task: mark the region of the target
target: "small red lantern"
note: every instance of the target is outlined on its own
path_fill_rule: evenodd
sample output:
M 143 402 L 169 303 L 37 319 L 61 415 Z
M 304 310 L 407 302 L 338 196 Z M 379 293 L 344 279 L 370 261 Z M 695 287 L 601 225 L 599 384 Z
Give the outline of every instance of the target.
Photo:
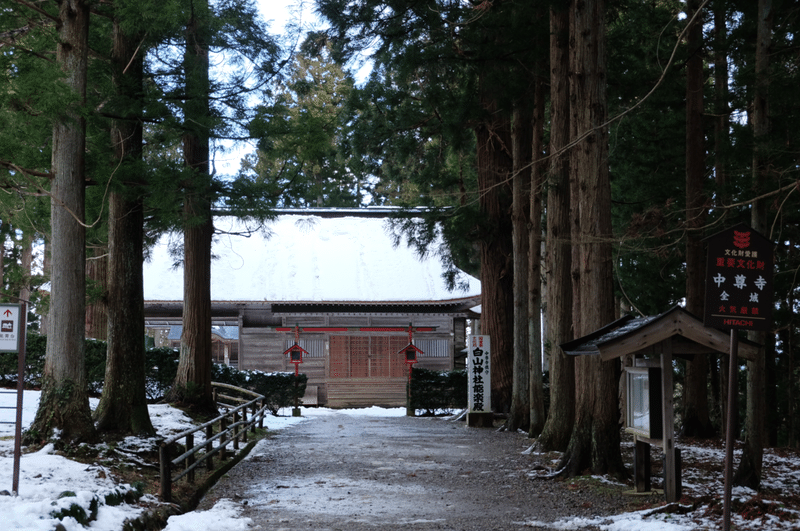
M 299 374 L 299 364 L 303 362 L 303 354 L 309 354 L 306 350 L 299 346 L 299 328 L 297 325 L 295 328 L 295 341 L 293 345 L 285 351 L 284 350 L 284 355 L 288 355 L 290 359 L 288 360 L 295 365 L 295 375 L 298 376 Z
M 408 330 L 409 338 L 409 344 L 400 351 L 400 355 L 404 355 L 404 361 L 409 367 L 409 382 L 411 379 L 413 364 L 418 363 L 418 354 L 424 354 L 424 352 L 415 346 L 412 341 L 413 339 L 413 329 L 410 323 Z

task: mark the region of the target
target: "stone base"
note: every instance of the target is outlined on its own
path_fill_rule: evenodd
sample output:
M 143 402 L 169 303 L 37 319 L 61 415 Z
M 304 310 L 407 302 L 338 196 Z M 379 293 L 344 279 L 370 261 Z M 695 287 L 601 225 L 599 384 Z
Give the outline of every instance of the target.
M 490 412 L 467 412 L 467 426 L 471 427 L 488 428 L 494 428 L 494 414 Z

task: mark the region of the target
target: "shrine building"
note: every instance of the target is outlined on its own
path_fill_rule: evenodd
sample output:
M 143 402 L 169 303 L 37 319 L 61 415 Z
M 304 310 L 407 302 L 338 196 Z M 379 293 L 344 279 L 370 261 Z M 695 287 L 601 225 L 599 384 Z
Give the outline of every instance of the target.
M 409 365 L 436 370 L 448 370 L 464 365 L 467 321 L 479 318 L 480 281 L 459 271 L 456 290 L 448 291 L 435 244 L 422 258 L 392 226 L 383 212 L 370 209 L 315 209 L 296 214 L 284 214 L 266 223 L 245 222 L 229 217 L 216 217 L 211 276 L 213 361 L 246 370 L 295 372 L 295 367 L 309 378 L 304 404 L 333 407 L 404 406 Z M 144 265 L 145 326 L 158 345 L 179 346 L 183 301 L 183 270 L 177 250 L 183 241 L 180 233 L 161 236 Z

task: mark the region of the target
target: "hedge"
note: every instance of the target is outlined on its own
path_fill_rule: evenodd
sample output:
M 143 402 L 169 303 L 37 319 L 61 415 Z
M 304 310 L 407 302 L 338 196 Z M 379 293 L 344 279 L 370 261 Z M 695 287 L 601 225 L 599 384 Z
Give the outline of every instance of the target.
M 214 364 L 212 375 L 212 381 L 233 385 L 254 391 L 264 396 L 267 405 L 275 415 L 280 408 L 294 406 L 295 395 L 299 401 L 305 393 L 307 382 L 307 375 L 301 373 L 297 378 L 297 385 L 294 372 L 279 372 L 267 373 L 259 371 L 241 370 L 228 366 L 219 364 Z
M 414 409 L 422 409 L 431 414 L 438 410 L 457 409 L 463 409 L 467 407 L 467 370 L 435 371 L 419 368 L 413 368 L 411 377 L 409 406 Z
M 225 365 L 213 364 L 212 380 L 249 389 L 265 396 L 267 404 L 272 412 L 276 414 L 279 408 L 294 406 L 295 394 L 301 399 L 305 392 L 308 376 L 300 374 L 295 388 L 295 373 L 266 373 L 258 371 L 241 371 Z M 174 348 L 146 348 L 145 372 L 146 376 L 146 396 L 151 403 L 161 400 L 172 385 L 177 374 L 178 354 Z M 101 393 L 104 381 L 107 346 L 106 342 L 87 339 L 85 345 L 85 361 L 87 373 L 87 384 L 90 394 L 97 396 Z M 25 384 L 27 388 L 40 388 L 46 349 L 46 336 L 29 332 L 26 344 Z M 18 366 L 18 357 L 16 353 L 1 353 L 0 358 L 0 386 L 10 387 L 16 386 Z

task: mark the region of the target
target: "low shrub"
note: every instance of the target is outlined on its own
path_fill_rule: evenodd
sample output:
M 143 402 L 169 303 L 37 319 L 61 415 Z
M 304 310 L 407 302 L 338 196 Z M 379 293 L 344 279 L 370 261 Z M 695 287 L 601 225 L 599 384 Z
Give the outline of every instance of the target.
M 157 401 L 164 397 L 167 392 L 171 388 L 177 374 L 179 354 L 176 349 L 168 347 L 160 347 L 146 349 L 145 372 L 146 370 L 146 396 L 149 401 Z
M 293 406 L 296 393 L 299 399 L 304 395 L 308 377 L 302 374 L 298 377 L 296 386 L 294 373 L 266 373 L 258 371 L 239 370 L 225 365 L 214 364 L 212 376 L 212 380 L 248 389 L 265 396 L 269 407 L 275 414 L 280 408 Z M 179 354 L 176 349 L 167 347 L 147 348 L 145 363 L 146 385 L 146 396 L 149 401 L 154 402 L 162 399 L 171 388 L 177 374 Z M 87 375 L 87 385 L 90 393 L 97 396 L 101 393 L 104 381 L 107 350 L 107 342 L 87 339 L 85 346 L 85 360 Z M 46 349 L 46 337 L 29 331 L 26 344 L 25 385 L 29 388 L 37 388 L 41 385 Z M 18 357 L 16 353 L 2 353 L 0 357 L 0 386 L 15 386 L 17 381 Z
M 438 410 L 457 409 L 467 408 L 467 370 L 435 371 L 419 368 L 413 368 L 410 386 L 410 407 L 414 409 L 423 409 L 430 414 Z
M 280 408 L 293 406 L 296 398 L 301 399 L 305 393 L 307 382 L 307 375 L 301 373 L 296 379 L 294 373 L 286 372 L 279 372 L 267 373 L 259 371 L 241 370 L 228 366 L 215 364 L 212 373 L 212 381 L 224 383 L 251 390 L 264 396 L 268 407 L 275 415 Z

